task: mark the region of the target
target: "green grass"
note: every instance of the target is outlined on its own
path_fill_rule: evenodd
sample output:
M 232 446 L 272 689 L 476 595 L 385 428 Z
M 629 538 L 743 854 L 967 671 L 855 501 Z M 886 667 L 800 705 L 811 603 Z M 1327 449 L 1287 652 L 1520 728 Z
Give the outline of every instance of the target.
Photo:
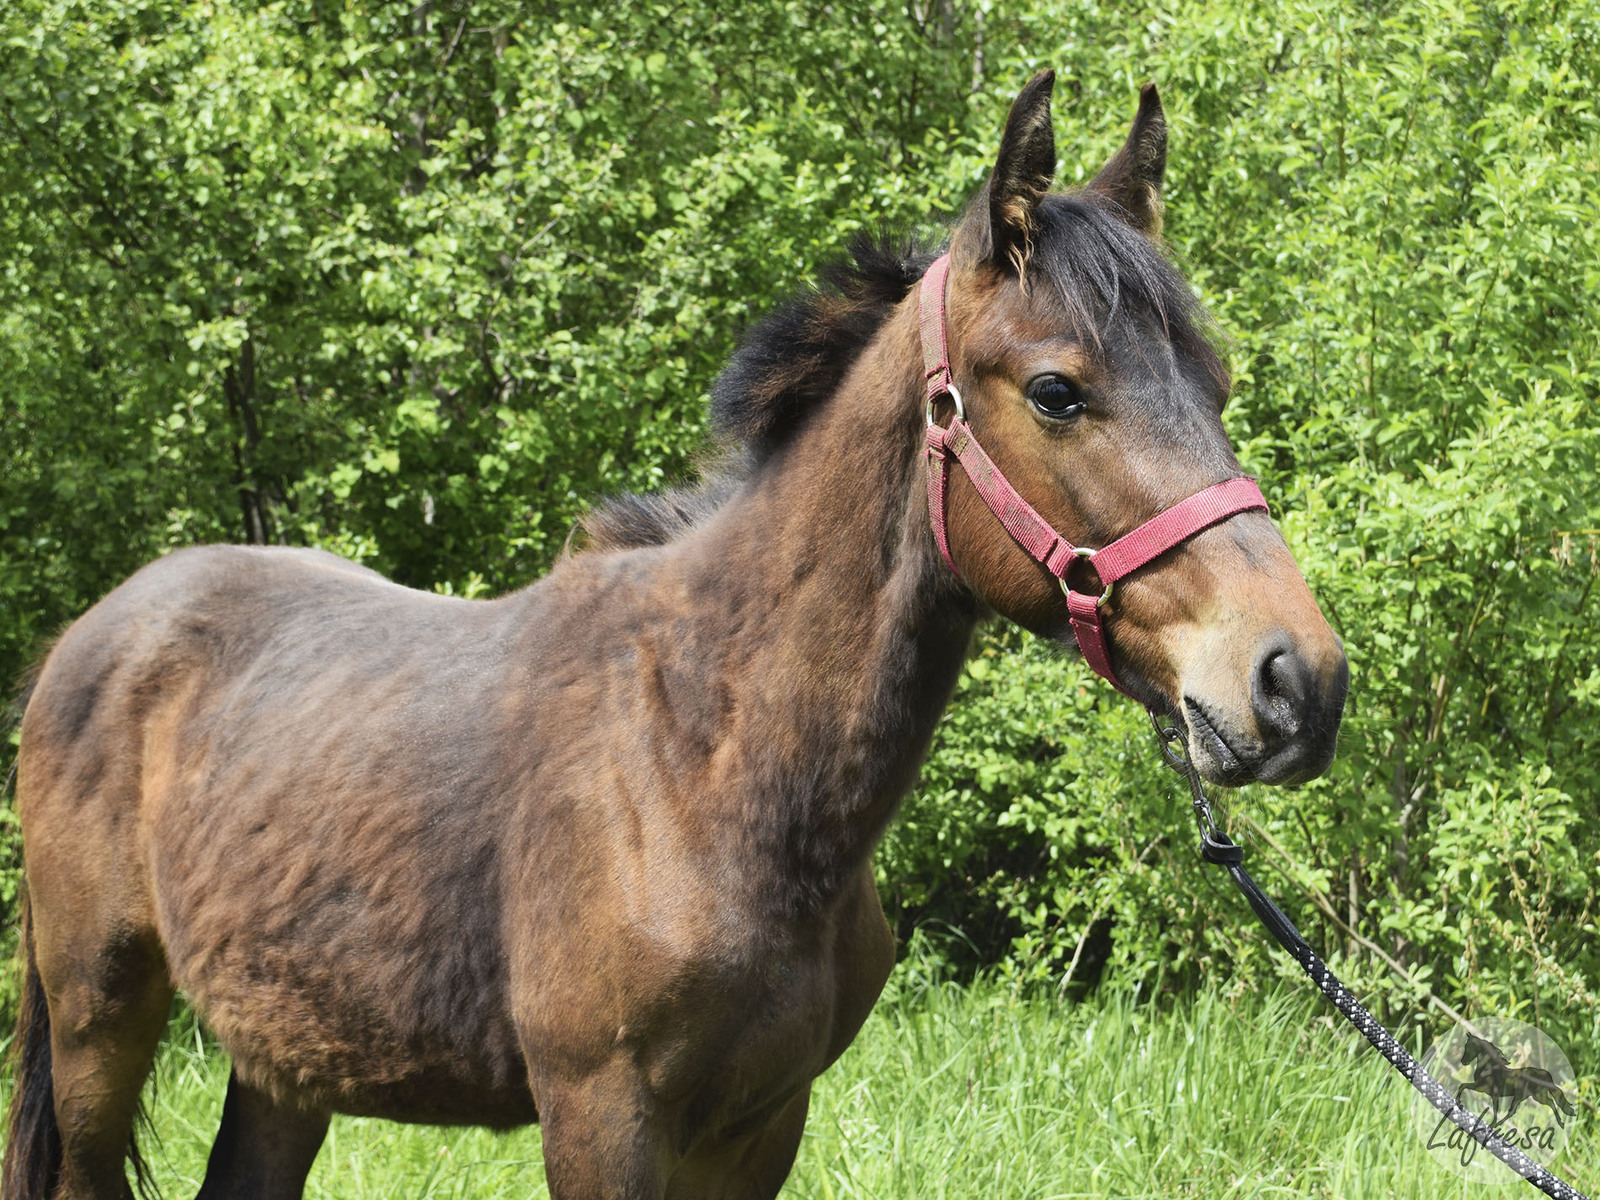
M 856 1044 L 818 1084 L 806 1137 L 785 1195 L 809 1200 L 986 1197 L 1038 1200 L 1114 1196 L 1466 1198 L 1485 1194 L 1437 1166 L 1411 1129 L 1407 1087 L 1374 1052 L 1328 1019 L 1331 1009 L 1295 992 L 1227 1002 L 1214 989 L 1163 1012 L 1113 996 L 1071 1006 L 1021 998 L 994 985 L 940 985 L 904 965 Z M 545 1196 L 537 1129 L 506 1135 L 336 1118 L 306 1193 L 317 1198 L 484 1198 Z M 178 1021 L 159 1062 L 152 1114 L 160 1138 L 146 1145 L 164 1196 L 194 1195 L 218 1117 L 228 1067 L 188 1021 Z M 1574 1140 L 1557 1166 L 1563 1176 L 1592 1193 L 1600 1180 L 1600 1116 L 1580 1108 Z M 1538 1195 L 1507 1172 L 1501 1196 Z M 1597 1080 L 1584 1079 L 1584 1097 L 1593 1104 Z

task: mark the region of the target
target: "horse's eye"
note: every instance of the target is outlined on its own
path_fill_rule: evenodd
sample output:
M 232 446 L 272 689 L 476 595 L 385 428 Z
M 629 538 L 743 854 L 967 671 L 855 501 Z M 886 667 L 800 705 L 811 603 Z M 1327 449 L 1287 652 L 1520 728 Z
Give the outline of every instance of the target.
M 1059 420 L 1074 417 L 1083 411 L 1085 405 L 1081 394 L 1074 383 L 1060 375 L 1049 374 L 1037 377 L 1028 384 L 1025 393 L 1033 407 L 1046 417 Z

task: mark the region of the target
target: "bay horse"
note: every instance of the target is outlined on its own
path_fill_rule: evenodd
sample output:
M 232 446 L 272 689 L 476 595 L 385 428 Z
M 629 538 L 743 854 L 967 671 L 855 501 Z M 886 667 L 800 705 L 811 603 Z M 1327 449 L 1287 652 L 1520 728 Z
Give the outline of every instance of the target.
M 588 541 L 524 591 L 478 602 L 409 590 L 333 555 L 306 549 L 203 546 L 173 553 L 134 574 L 67 630 L 43 662 L 22 721 L 18 797 L 25 849 L 27 966 L 4 1182 L 5 1200 L 125 1199 L 138 1098 L 178 988 L 231 1056 L 231 1078 L 201 1197 L 298 1198 L 333 1112 L 433 1123 L 542 1124 L 547 1183 L 555 1200 L 756 1200 L 777 1195 L 800 1144 L 812 1081 L 852 1042 L 895 961 L 869 862 L 873 848 L 916 776 L 980 620 L 995 612 L 1051 639 L 1073 637 L 1060 578 L 1021 546 L 985 496 L 1000 474 L 1071 542 L 1099 545 L 1242 473 L 1219 420 L 1229 377 L 1191 293 L 1158 246 L 1167 128 L 1154 87 L 1145 88 L 1128 141 L 1083 190 L 1056 194 L 1050 72 L 1039 74 L 1015 100 L 989 180 L 953 231 L 934 302 L 952 400 L 992 466 L 928 489 L 934 402 L 922 353 L 929 255 L 866 244 L 819 289 L 757 326 L 715 385 L 712 416 L 731 456 L 699 486 L 600 506 L 587 520 Z M 1270 517 L 1256 503 L 1193 534 L 1117 585 L 1106 666 L 1126 692 L 1185 723 L 1198 769 L 1212 781 L 1295 783 L 1330 763 L 1347 680 L 1347 661 Z

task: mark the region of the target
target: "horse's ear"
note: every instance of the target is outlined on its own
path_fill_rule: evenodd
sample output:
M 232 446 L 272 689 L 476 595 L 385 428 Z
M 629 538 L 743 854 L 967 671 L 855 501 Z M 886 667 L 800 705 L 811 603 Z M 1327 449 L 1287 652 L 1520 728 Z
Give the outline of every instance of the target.
M 1163 204 L 1161 194 L 1166 157 L 1167 128 L 1160 100 L 1154 84 L 1145 84 L 1141 91 L 1139 108 L 1127 140 L 1085 189 L 1112 202 L 1131 225 L 1153 238 L 1161 233 Z
M 1055 75 L 1053 69 L 1037 73 L 1013 101 L 995 166 L 984 190 L 989 230 L 988 258 L 997 263 L 1011 262 L 1021 272 L 1027 257 L 1036 209 L 1052 184 L 1056 168 L 1055 149 L 1050 107 Z

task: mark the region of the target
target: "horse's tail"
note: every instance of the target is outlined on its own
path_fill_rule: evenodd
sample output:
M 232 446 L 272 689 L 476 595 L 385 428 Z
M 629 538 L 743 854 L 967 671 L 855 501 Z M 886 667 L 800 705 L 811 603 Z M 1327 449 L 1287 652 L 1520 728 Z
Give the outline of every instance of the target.
M 23 898 L 21 952 L 26 970 L 12 1050 L 13 1093 L 11 1099 L 3 1171 L 0 1175 L 0 1200 L 46 1200 L 55 1188 L 62 1164 L 62 1145 L 54 1107 L 50 1038 L 50 1022 L 45 994 L 35 958 L 31 922 L 31 904 Z
M 1577 1116 L 1577 1110 L 1566 1095 L 1563 1088 L 1557 1085 L 1554 1090 L 1552 1098 L 1554 1102 L 1553 1107 L 1557 1107 L 1567 1116 Z

